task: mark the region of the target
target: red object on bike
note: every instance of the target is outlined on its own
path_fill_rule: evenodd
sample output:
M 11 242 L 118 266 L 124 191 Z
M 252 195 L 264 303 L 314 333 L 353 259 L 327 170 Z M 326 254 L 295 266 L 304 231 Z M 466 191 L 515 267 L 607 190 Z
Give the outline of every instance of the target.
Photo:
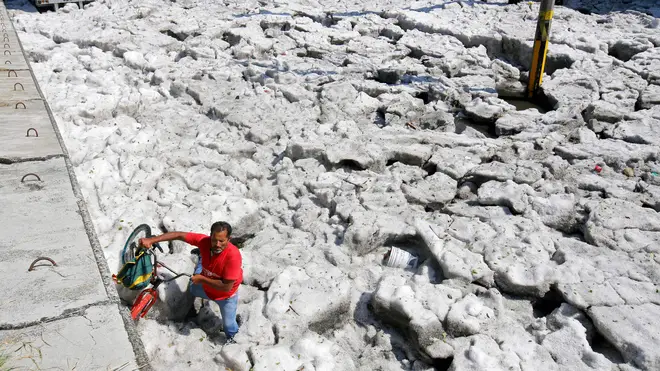
M 140 293 L 135 300 L 131 309 L 131 316 L 134 320 L 138 320 L 146 315 L 150 308 L 154 305 L 158 298 L 158 291 L 153 288 L 147 288 Z

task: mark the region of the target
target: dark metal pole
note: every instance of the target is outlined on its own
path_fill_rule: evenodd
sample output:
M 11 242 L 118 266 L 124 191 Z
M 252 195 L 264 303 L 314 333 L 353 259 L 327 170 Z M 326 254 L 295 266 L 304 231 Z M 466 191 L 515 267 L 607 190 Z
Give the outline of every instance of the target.
M 534 44 L 533 53 L 529 75 L 528 90 L 527 94 L 528 98 L 534 97 L 542 82 L 548 48 L 548 43 L 550 30 L 553 14 L 554 0 L 541 0 Z

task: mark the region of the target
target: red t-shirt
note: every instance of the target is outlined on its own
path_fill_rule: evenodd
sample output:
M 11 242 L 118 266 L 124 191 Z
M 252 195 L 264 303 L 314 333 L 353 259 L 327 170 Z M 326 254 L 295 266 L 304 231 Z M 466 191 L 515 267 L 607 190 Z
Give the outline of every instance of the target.
M 202 285 L 207 296 L 212 300 L 224 300 L 234 295 L 241 283 L 243 274 L 242 267 L 242 258 L 240 252 L 236 246 L 229 242 L 227 246 L 221 253 L 212 255 L 211 252 L 211 239 L 208 235 L 193 233 L 187 233 L 185 239 L 186 243 L 199 247 L 202 261 L 202 270 L 201 274 L 212 279 L 216 279 L 235 280 L 232 289 L 228 292 L 221 291 L 214 289 L 207 285 Z

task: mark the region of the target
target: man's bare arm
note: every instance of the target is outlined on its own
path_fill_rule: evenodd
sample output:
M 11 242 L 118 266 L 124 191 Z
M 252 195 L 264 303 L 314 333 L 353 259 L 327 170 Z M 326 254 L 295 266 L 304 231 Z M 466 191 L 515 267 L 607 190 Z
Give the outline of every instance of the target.
M 139 240 L 139 244 L 147 248 L 151 248 L 154 243 L 164 242 L 168 241 L 177 240 L 185 241 L 185 237 L 188 232 L 168 232 L 163 234 L 149 238 L 143 238 Z

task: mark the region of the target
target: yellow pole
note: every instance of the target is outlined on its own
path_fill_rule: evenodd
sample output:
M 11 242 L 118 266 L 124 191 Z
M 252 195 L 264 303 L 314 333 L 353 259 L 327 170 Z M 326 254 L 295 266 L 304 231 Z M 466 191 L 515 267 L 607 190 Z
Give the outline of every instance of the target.
M 541 85 L 545 66 L 549 36 L 553 13 L 554 0 L 541 0 L 534 44 L 528 86 L 528 98 L 534 97 L 538 89 Z

